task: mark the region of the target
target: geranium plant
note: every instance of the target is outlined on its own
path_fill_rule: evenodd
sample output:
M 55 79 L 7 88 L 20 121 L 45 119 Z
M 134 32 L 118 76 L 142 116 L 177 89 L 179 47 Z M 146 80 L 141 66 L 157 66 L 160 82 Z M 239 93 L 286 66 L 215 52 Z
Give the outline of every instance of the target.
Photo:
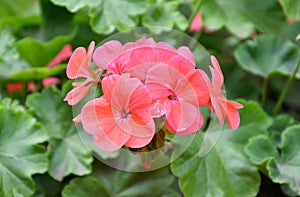
M 299 43 L 300 25 L 300 5 L 298 0 L 223 0 L 103 0 L 99 1 L 83 0 L 17 0 L 1 2 L 0 15 L 0 197 L 32 197 L 44 196 L 51 197 L 162 196 L 213 197 L 258 196 L 300 196 L 300 107 L 299 103 L 300 55 Z

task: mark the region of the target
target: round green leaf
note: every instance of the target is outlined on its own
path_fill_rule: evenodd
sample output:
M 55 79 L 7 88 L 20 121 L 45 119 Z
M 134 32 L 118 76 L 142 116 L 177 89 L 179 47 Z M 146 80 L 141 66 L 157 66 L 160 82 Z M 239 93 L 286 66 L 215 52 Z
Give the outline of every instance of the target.
M 240 127 L 235 130 L 224 129 L 218 141 L 208 154 L 203 157 L 199 157 L 199 151 L 204 139 L 213 141 L 215 136 L 214 132 L 207 133 L 198 133 L 194 140 L 186 152 L 181 157 L 171 164 L 172 170 L 175 175 L 179 177 L 179 185 L 183 193 L 187 196 L 232 196 L 254 196 L 259 192 L 260 178 L 257 168 L 249 161 L 244 152 L 244 148 L 250 138 L 254 136 L 267 133 L 267 129 L 271 124 L 271 120 L 264 112 L 256 102 L 250 102 L 240 101 L 244 106 L 244 108 L 240 110 L 241 122 Z
M 75 0 L 52 0 L 50 1 L 56 5 L 61 6 L 65 6 L 69 11 L 74 12 L 75 12 L 82 8 L 87 7 L 96 7 L 103 1 L 87 0 L 79 0 L 81 1 Z
M 60 92 L 53 86 L 52 87 L 45 89 L 40 93 L 34 93 L 27 97 L 26 105 L 35 112 L 38 119 L 44 126 L 50 138 L 50 158 L 49 173 L 55 180 L 62 180 L 66 176 L 72 173 L 78 175 L 84 175 L 91 172 L 91 163 L 93 158 L 90 152 L 86 148 L 81 141 L 74 124 L 72 121 L 72 112 L 71 107 L 64 102 Z
M 300 1 L 298 0 L 280 0 L 280 2 L 286 14 L 291 18 L 295 20 L 300 20 Z
M 187 28 L 188 22 L 186 18 L 178 11 L 178 6 L 179 8 L 180 1 L 168 1 L 164 0 L 158 3 L 157 2 L 149 7 L 144 15 L 143 14 L 142 22 L 144 26 L 159 26 L 169 28 L 173 28 L 175 24 L 181 30 L 183 30 Z
M 75 196 L 86 197 L 94 197 L 98 196 L 105 197 L 109 197 L 109 195 L 101 181 L 94 177 L 88 176 L 86 177 L 73 179 L 67 186 L 63 189 L 62 194 L 63 197 L 71 197 Z
M 116 28 L 121 31 L 131 28 L 135 27 L 138 23 L 137 16 L 145 12 L 147 7 L 146 0 L 141 0 L 137 1 L 133 0 L 103 0 L 102 4 L 92 9 L 89 14 L 91 18 L 90 23 L 94 32 L 108 34 L 113 32 Z
M 261 136 L 258 136 L 251 138 L 248 145 L 247 145 L 245 150 L 248 155 L 250 156 L 250 158 L 253 163 L 258 165 L 264 163 L 262 162 L 268 161 L 274 158 L 274 157 L 279 158 L 279 156 L 277 150 L 272 141 L 268 136 L 264 135 L 259 135 Z
M 272 180 L 277 183 L 288 183 L 290 188 L 299 195 L 300 195 L 300 153 L 300 126 L 299 125 L 293 126 L 285 130 L 282 134 L 282 143 L 281 158 L 274 158 L 274 160 L 271 160 L 268 166 L 269 174 Z
M 64 189 L 62 193 L 62 197 L 71 197 L 75 196 L 86 197 L 95 197 L 99 196 L 104 197 L 109 197 L 111 196 L 118 197 L 131 196 L 129 197 L 150 196 L 175 197 L 179 197 L 179 194 L 171 188 L 171 186 L 174 180 L 174 176 L 171 175 L 168 168 L 163 168 L 158 170 L 146 172 L 128 172 L 122 171 L 108 167 L 103 164 L 98 163 L 94 170 L 93 174 L 83 178 L 77 178 L 71 181 Z
M 273 74 L 279 74 L 288 76 L 292 74 L 295 68 L 300 57 L 300 51 L 298 47 L 290 41 L 286 39 L 274 36 L 266 35 L 254 37 L 254 40 L 249 40 L 239 46 L 236 50 L 234 54 L 236 59 L 241 67 L 243 69 L 253 74 L 266 78 Z M 299 70 L 295 78 L 300 78 L 300 72 Z
M 44 173 L 47 169 L 48 164 L 46 148 L 41 144 L 47 140 L 47 136 L 41 125 L 37 123 L 35 119 L 27 114 L 23 108 L 19 107 L 13 107 L 14 104 L 10 105 L 6 104 L 0 104 L 0 189 L 0 197 L 23 196 L 29 196 L 33 194 L 35 185 L 31 177 L 33 174 L 40 173 Z
M 283 13 L 277 0 L 263 0 L 265 1 L 257 0 L 228 0 L 224 1 L 214 0 L 208 1 L 202 1 L 200 11 L 202 12 L 204 25 L 210 29 L 217 30 L 224 26 L 231 32 L 236 35 L 240 37 L 246 37 L 250 36 L 255 28 L 257 28 L 261 31 L 266 32 L 276 32 L 279 26 L 285 23 L 285 17 Z

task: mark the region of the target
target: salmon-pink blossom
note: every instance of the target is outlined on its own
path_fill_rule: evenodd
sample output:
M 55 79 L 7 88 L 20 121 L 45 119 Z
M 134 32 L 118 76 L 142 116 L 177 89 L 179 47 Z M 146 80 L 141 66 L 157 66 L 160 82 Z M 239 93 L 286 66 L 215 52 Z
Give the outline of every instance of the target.
M 244 106 L 237 102 L 228 100 L 224 95 L 222 90 L 222 86 L 224 81 L 224 77 L 221 69 L 219 64 L 217 60 L 214 56 L 211 56 L 212 68 L 210 65 L 210 69 L 212 76 L 212 82 L 210 82 L 207 76 L 203 73 L 203 76 L 206 80 L 210 90 L 210 101 L 209 106 L 216 115 L 222 127 L 224 124 L 224 115 L 228 124 L 231 129 L 235 129 L 238 128 L 240 122 L 240 118 L 239 113 L 237 109 L 244 108 L 242 107 Z
M 90 90 L 91 87 L 96 85 L 98 84 L 100 80 L 97 73 L 89 68 L 95 44 L 93 41 L 89 45 L 87 53 L 85 48 L 81 47 L 77 48 L 73 53 L 71 57 L 67 66 L 67 70 L 66 73 L 68 78 L 73 79 L 81 78 L 85 78 L 85 80 L 80 82 L 73 82 L 72 84 L 74 88 L 74 89 L 70 91 L 67 95 L 64 100 L 67 101 L 69 105 L 74 105 L 78 103 L 83 97 L 87 95 Z
M 206 105 L 209 100 L 209 90 L 199 70 L 195 69 L 185 75 L 180 72 L 174 67 L 162 64 L 157 64 L 151 68 L 148 72 L 145 84 L 150 90 L 153 100 L 153 101 L 160 102 L 164 109 L 166 117 L 166 125 L 169 130 L 174 133 L 183 135 L 195 133 L 199 130 L 203 123 L 203 118 L 198 108 L 200 106 Z M 155 111 L 152 108 L 151 111 Z
M 153 137 L 155 132 L 155 126 L 150 114 L 151 98 L 149 90 L 136 78 L 130 78 L 129 74 L 120 75 L 112 75 L 104 78 L 102 82 L 102 87 L 104 95 L 102 97 L 91 100 L 84 106 L 81 112 L 81 119 L 83 127 L 86 131 L 92 134 L 94 139 L 95 144 L 105 151 L 113 151 L 119 149 L 124 145 L 131 148 L 139 148 L 147 145 Z

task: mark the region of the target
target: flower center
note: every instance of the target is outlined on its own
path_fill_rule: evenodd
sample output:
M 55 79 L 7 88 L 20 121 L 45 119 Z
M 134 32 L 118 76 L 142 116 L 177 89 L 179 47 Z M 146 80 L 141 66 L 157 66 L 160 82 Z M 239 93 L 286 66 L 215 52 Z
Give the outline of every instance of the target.
M 177 96 L 173 93 L 169 95 L 168 98 L 170 100 L 178 100 Z

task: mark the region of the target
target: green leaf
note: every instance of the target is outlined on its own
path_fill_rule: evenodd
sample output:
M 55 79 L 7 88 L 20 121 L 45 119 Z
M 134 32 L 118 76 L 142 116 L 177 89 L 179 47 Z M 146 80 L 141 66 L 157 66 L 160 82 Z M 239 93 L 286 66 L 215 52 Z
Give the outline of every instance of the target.
M 67 9 L 63 7 L 59 7 L 54 5 L 48 0 L 41 0 L 42 17 L 43 19 L 41 26 L 41 30 L 43 37 L 45 40 L 49 40 L 54 38 L 57 36 L 61 35 L 65 35 L 72 36 L 75 30 L 76 25 L 73 20 L 74 16 L 74 15 L 67 11 Z
M 291 18 L 295 20 L 300 20 L 300 1 L 298 0 L 280 0 L 280 2 L 283 8 L 285 13 Z
M 19 16 L 25 17 L 31 15 L 40 13 L 39 12 L 39 7 L 38 0 L 16 0 L 12 1 L 8 0 L 3 0 L 1 1 L 0 14 L 0 19 L 4 18 L 5 17 L 18 15 Z
M 19 55 L 15 47 L 15 39 L 12 34 L 8 29 L 0 29 L 0 46 L 1 44 L 0 53 L 0 68 L 1 72 L 0 74 L 0 78 L 5 78 L 9 76 L 13 73 L 20 70 L 26 69 L 30 67 L 25 61 L 20 59 Z
M 33 67 L 43 67 L 53 59 L 62 48 L 64 45 L 70 42 L 70 38 L 66 36 L 59 36 L 46 43 L 42 43 L 32 38 L 28 37 L 25 38 L 21 40 L 16 43 L 16 46 L 21 58 L 22 58 L 28 62 Z
M 58 65 L 53 68 L 50 69 L 45 67 L 36 67 L 28 69 L 20 70 L 22 71 L 17 71 L 11 74 L 11 75 L 4 78 L 1 78 L 0 76 L 0 82 L 13 82 L 24 81 L 41 80 L 47 77 L 49 77 L 61 74 L 65 72 L 66 66 L 67 65 Z
M 276 32 L 279 26 L 280 26 L 285 22 L 285 18 L 280 6 L 277 0 L 251 0 L 253 1 L 245 0 L 227 0 L 225 1 L 212 0 L 208 1 L 202 1 L 200 9 L 203 15 L 203 19 L 204 25 L 210 29 L 214 30 L 218 30 L 224 26 L 231 32 L 236 35 L 243 38 L 250 36 L 255 28 L 259 29 L 260 31 L 267 32 Z
M 40 23 L 41 19 L 40 15 L 39 2 L 38 0 L 19 0 L 11 1 L 7 0 L 3 0 L 1 1 L 0 14 L 0 27 L 7 27 L 11 28 L 13 27 L 17 28 L 21 26 L 28 25 L 35 25 Z
M 75 0 L 51 0 L 55 5 L 62 6 L 66 7 L 69 11 L 74 12 L 75 12 L 82 8 L 87 7 L 97 7 L 102 1 L 103 0 L 98 1 L 92 0 L 79 0 L 81 1 Z
M 93 174 L 83 178 L 77 178 L 72 180 L 64 189 L 62 193 L 62 197 L 71 197 L 75 196 L 88 197 L 95 196 L 108 197 L 113 196 L 117 197 L 126 196 L 134 197 L 145 196 L 152 196 L 179 197 L 179 194 L 170 188 L 170 187 L 174 180 L 174 178 L 169 172 L 168 168 L 163 168 L 158 170 L 147 172 L 138 173 L 134 172 L 128 172 L 122 171 L 108 167 L 103 164 L 99 164 L 96 168 Z
M 273 74 L 278 74 L 287 76 L 292 74 L 295 68 L 300 57 L 300 51 L 298 47 L 290 41 L 286 39 L 278 37 L 262 35 L 255 37 L 253 41 L 249 40 L 238 47 L 234 53 L 235 57 L 242 69 L 252 73 L 252 74 L 260 76 L 264 78 L 268 78 Z M 300 72 L 299 70 L 295 78 L 300 78 Z
M 96 178 L 94 177 L 88 176 L 86 177 L 80 178 L 76 178 L 74 179 L 63 189 L 62 194 L 63 197 L 73 197 L 75 194 L 75 196 L 86 197 L 103 196 L 101 197 L 109 196 L 109 193 L 107 192 L 103 183 Z
M 120 31 L 135 27 L 138 23 L 137 16 L 145 12 L 147 7 L 146 0 L 134 1 L 136 0 L 103 0 L 102 4 L 96 7 L 91 9 L 89 14 L 91 18 L 90 23 L 94 31 L 98 33 L 107 34 L 112 33 L 116 28 Z
M 92 156 L 81 141 L 73 122 L 72 121 L 72 108 L 62 101 L 61 93 L 53 86 L 44 90 L 40 93 L 31 94 L 26 101 L 26 105 L 35 112 L 38 119 L 44 126 L 48 133 L 50 140 L 50 160 L 49 173 L 55 180 L 62 180 L 66 176 L 72 173 L 78 175 L 84 175 L 91 172 L 91 163 L 93 159 Z
M 266 136 L 261 136 L 251 139 L 249 143 L 246 148 L 246 152 L 254 163 L 259 164 L 267 160 L 267 168 L 269 175 L 273 182 L 282 184 L 287 183 L 291 189 L 299 195 L 300 195 L 300 179 L 299 181 L 300 173 L 300 143 L 299 145 L 300 137 L 300 125 L 288 127 L 282 134 L 282 138 L 281 145 L 282 149 L 279 153 L 271 139 Z
M 297 124 L 299 123 L 291 116 L 287 114 L 282 114 L 273 118 L 273 124 L 269 129 L 270 138 L 271 138 L 274 144 L 276 144 L 276 147 L 281 148 L 281 135 L 283 131 L 287 128 Z
M 264 112 L 257 103 L 252 101 L 248 102 L 240 100 L 239 102 L 243 104 L 244 108 L 240 110 L 241 123 L 239 128 L 235 130 L 224 129 L 221 134 L 218 141 L 208 154 L 203 157 L 200 157 L 200 153 L 203 142 L 205 139 L 205 143 L 214 142 L 216 135 L 219 131 L 213 131 L 205 133 L 198 133 L 190 146 L 184 154 L 179 157 L 176 161 L 171 164 L 172 170 L 175 175 L 179 177 L 179 185 L 183 193 L 187 196 L 242 196 L 254 196 L 259 192 L 260 176 L 257 169 L 249 160 L 244 152 L 244 148 L 250 138 L 254 136 L 267 133 L 266 130 L 271 124 L 271 120 Z
M 148 8 L 145 14 L 143 15 L 142 22 L 144 26 L 159 26 L 163 27 L 172 28 L 176 25 L 180 30 L 184 30 L 187 28 L 188 22 L 186 18 L 178 11 L 178 6 L 179 8 L 180 1 L 172 1 L 164 0 L 162 1 L 156 2 Z
M 279 158 L 279 155 L 277 151 L 276 147 L 270 138 L 266 135 L 259 135 L 261 136 L 257 136 L 250 139 L 248 145 L 247 145 L 245 150 L 246 152 L 250 157 L 251 161 L 255 164 L 259 165 L 264 163 L 266 161 L 272 160 L 274 157 Z
M 282 150 L 280 159 L 276 159 L 276 157 L 269 163 L 268 168 L 270 176 L 274 182 L 281 183 L 288 183 L 291 189 L 299 195 L 300 195 L 300 179 L 299 181 L 300 173 L 300 143 L 299 145 L 300 137 L 300 125 L 294 126 L 287 129 L 283 132 L 282 137 Z
M 47 140 L 47 136 L 41 125 L 37 123 L 33 117 L 29 116 L 23 108 L 19 107 L 11 107 L 16 104 L 9 105 L 6 101 L 5 104 L 1 103 L 0 106 L 0 189 L 0 196 L 4 197 L 19 196 L 29 196 L 33 194 L 35 186 L 31 176 L 38 173 L 44 173 L 47 169 L 48 164 L 46 148 L 41 144 Z

